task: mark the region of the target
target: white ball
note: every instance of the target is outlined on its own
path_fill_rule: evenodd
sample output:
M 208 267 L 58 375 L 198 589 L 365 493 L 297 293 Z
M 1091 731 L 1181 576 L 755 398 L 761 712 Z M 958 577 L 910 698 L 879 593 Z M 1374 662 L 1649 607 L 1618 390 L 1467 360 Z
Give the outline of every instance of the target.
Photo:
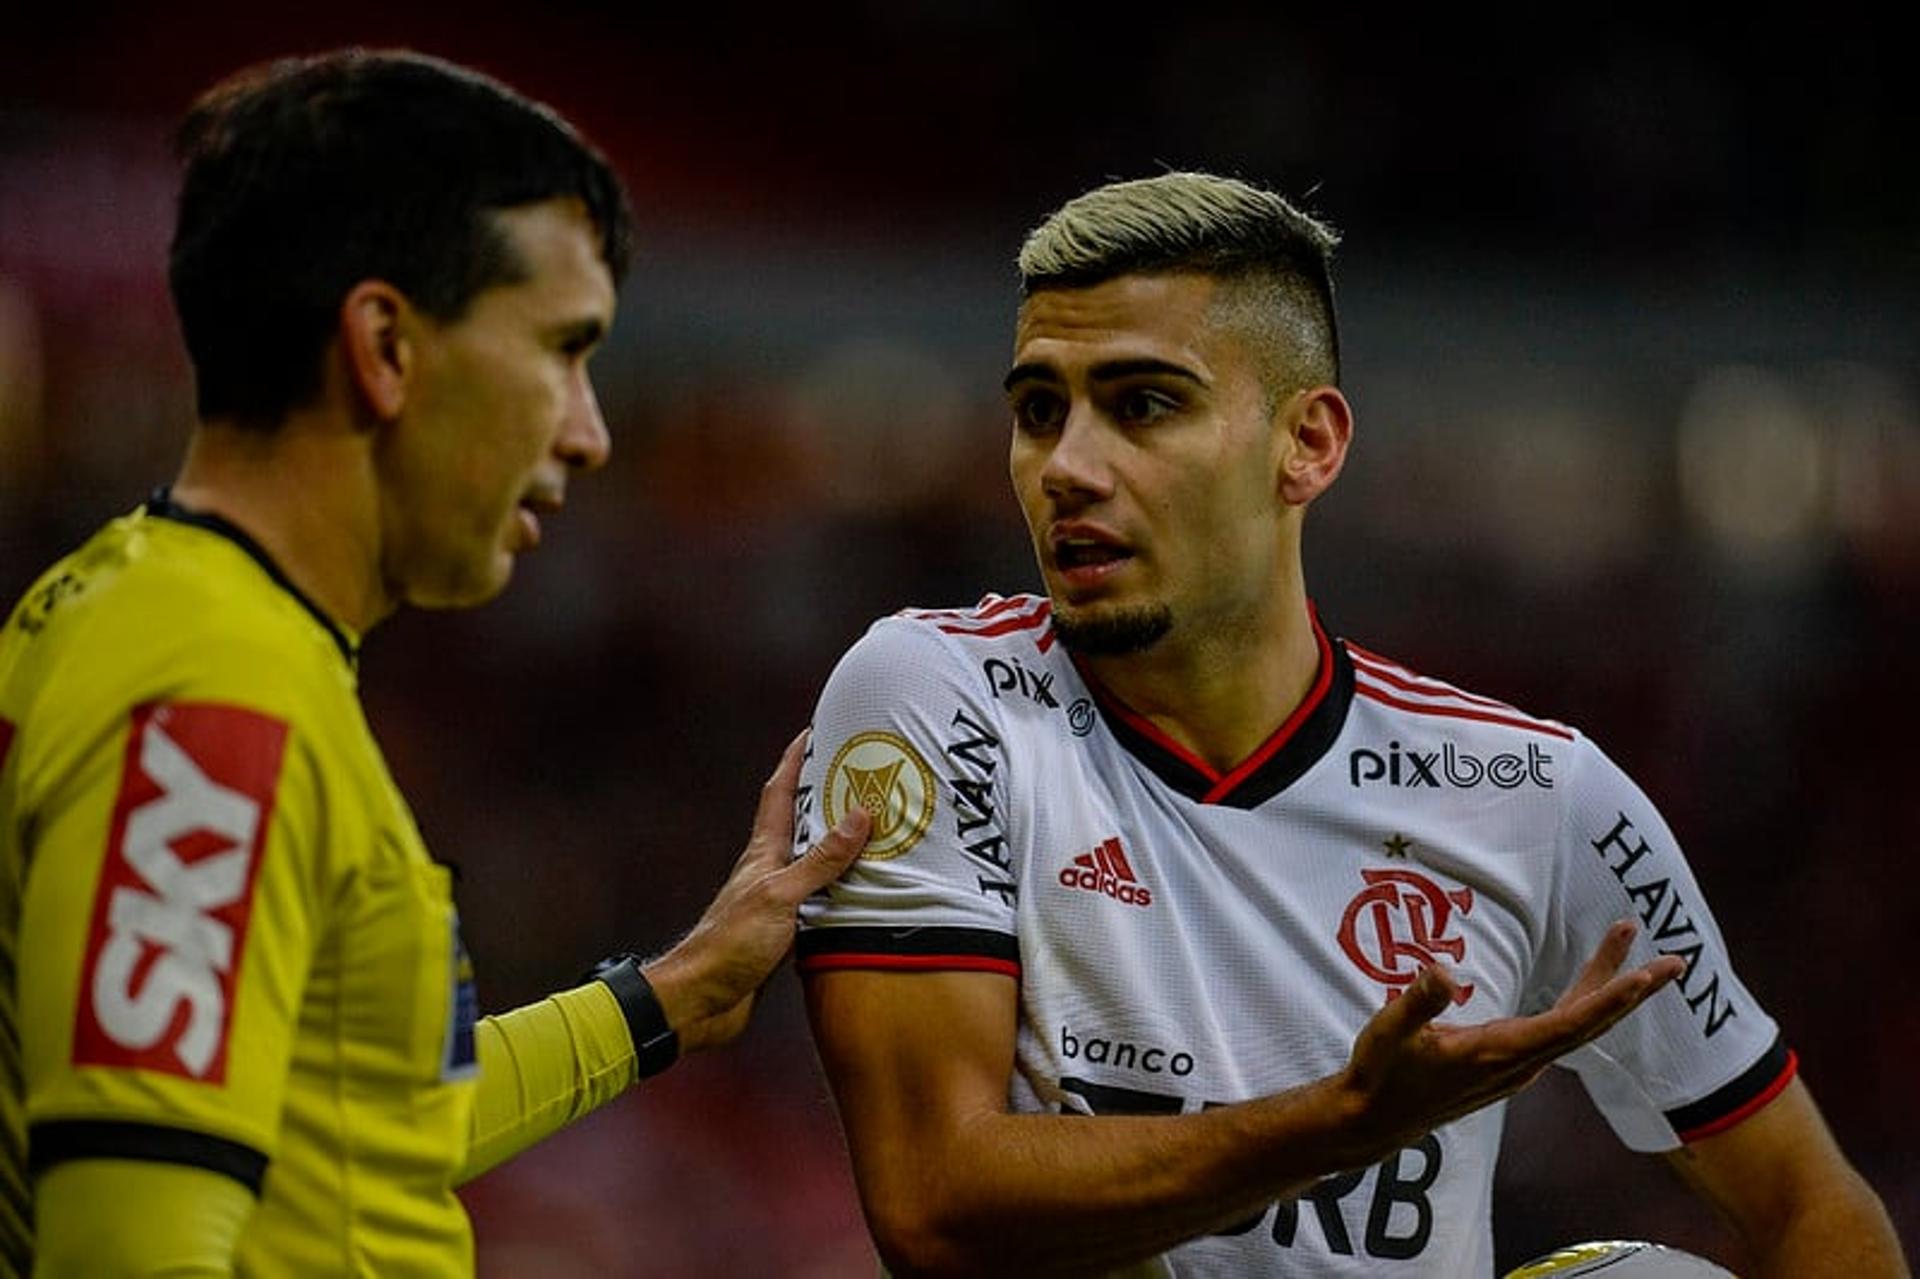
M 1602 1276 L 1606 1279 L 1737 1279 L 1733 1274 L 1716 1264 L 1688 1252 L 1653 1243 L 1638 1241 L 1595 1241 L 1570 1245 L 1509 1272 L 1503 1279 L 1566 1279 L 1573 1276 Z

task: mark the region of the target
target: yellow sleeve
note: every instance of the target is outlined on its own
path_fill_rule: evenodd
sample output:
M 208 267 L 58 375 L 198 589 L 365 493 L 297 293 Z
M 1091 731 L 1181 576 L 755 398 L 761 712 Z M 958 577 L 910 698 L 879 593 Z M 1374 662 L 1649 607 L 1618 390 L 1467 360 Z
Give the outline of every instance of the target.
M 36 1279 L 88 1279 L 104 1275 L 198 1279 L 203 1276 L 231 1276 L 236 1244 L 255 1200 L 238 1182 L 216 1172 L 168 1163 L 89 1158 L 60 1165 L 39 1178 L 35 1189 Z
M 482 1019 L 476 1028 L 479 1075 L 468 1156 L 457 1181 L 470 1180 L 620 1095 L 636 1081 L 635 1054 L 625 1016 L 611 991 L 603 982 L 595 981 L 507 1013 Z

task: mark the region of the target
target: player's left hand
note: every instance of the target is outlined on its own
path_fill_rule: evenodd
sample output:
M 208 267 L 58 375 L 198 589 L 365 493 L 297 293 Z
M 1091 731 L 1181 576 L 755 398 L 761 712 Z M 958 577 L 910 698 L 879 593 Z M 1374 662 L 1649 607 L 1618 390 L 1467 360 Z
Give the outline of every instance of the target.
M 759 990 L 792 947 L 798 906 L 805 898 L 842 875 L 864 848 L 871 827 L 867 814 L 858 808 L 848 811 L 835 828 L 799 858 L 790 860 L 794 801 L 807 735 L 804 731 L 790 744 L 763 788 L 750 839 L 725 883 L 686 938 L 644 968 L 671 1025 L 679 1035 L 682 1053 L 727 1043 L 744 1029 Z
M 1685 965 L 1675 956 L 1661 956 L 1636 969 L 1621 971 L 1638 929 L 1630 919 L 1612 925 L 1577 979 L 1550 1010 L 1531 1016 L 1503 1018 L 1470 1026 L 1438 1025 L 1434 1019 L 1453 1005 L 1459 985 L 1441 964 L 1427 966 L 1405 993 L 1372 1018 L 1357 1039 L 1347 1067 L 1336 1079 L 1369 1137 L 1361 1149 L 1391 1151 L 1442 1124 L 1516 1092 L 1533 1081 L 1557 1058 L 1602 1034 L 1679 975 Z

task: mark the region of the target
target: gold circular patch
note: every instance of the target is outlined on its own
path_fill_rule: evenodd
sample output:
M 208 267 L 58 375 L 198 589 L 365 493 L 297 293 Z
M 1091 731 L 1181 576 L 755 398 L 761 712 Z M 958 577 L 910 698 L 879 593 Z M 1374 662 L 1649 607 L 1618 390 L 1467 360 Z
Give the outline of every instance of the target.
M 863 807 L 872 818 L 872 830 L 862 857 L 883 860 L 902 855 L 921 839 L 932 820 L 936 794 L 933 772 L 911 745 L 897 734 L 871 730 L 848 739 L 835 755 L 825 777 L 823 804 L 827 825 L 832 826 L 852 807 Z

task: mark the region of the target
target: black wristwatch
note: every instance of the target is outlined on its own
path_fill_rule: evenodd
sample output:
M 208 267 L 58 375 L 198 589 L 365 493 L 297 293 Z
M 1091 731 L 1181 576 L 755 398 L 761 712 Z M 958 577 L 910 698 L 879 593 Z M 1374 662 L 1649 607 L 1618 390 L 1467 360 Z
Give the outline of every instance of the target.
M 662 1072 L 677 1060 L 680 1046 L 677 1034 L 670 1026 L 656 993 L 644 974 L 640 958 L 632 953 L 622 952 L 603 959 L 586 974 L 582 981 L 600 980 L 610 989 L 623 1011 L 634 1046 L 638 1076 L 645 1079 Z

